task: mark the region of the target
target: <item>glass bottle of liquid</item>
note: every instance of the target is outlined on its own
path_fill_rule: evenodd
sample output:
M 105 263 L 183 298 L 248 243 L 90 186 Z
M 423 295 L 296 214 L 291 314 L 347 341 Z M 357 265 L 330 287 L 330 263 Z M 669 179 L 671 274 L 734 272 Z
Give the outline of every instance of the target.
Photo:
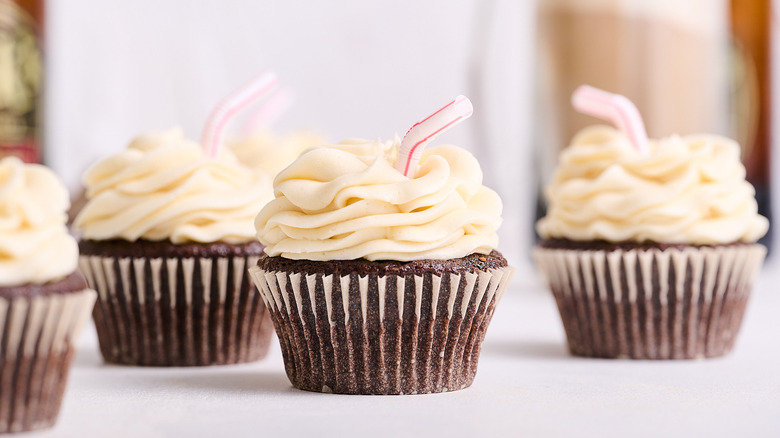
M 0 0 L 0 157 L 14 155 L 27 162 L 41 162 L 41 118 L 42 114 L 41 95 L 43 80 L 43 60 L 41 52 L 41 35 L 43 12 L 43 0 Z
M 732 65 L 733 85 L 732 108 L 735 138 L 742 146 L 742 160 L 745 165 L 747 173 L 746 178 L 755 187 L 759 213 L 768 218 L 772 223 L 770 197 L 770 157 L 772 139 L 771 124 L 771 68 L 770 49 L 772 10 L 772 0 L 730 0 L 730 23 L 733 47 Z M 769 247 L 773 230 L 771 225 L 769 231 L 760 242 Z
M 744 147 L 742 157 L 747 170 L 747 179 L 755 186 L 760 213 L 769 218 L 769 177 L 770 121 L 769 58 L 770 0 L 588 0 L 545 0 L 538 2 L 535 143 L 538 174 L 537 217 L 544 215 L 546 206 L 541 189 L 549 181 L 559 153 L 579 130 L 590 124 L 604 123 L 576 112 L 570 105 L 571 94 L 578 85 L 587 84 L 626 96 L 637 105 L 651 138 L 702 133 L 720 134 L 735 139 Z M 772 239 L 767 235 L 760 241 L 768 246 Z

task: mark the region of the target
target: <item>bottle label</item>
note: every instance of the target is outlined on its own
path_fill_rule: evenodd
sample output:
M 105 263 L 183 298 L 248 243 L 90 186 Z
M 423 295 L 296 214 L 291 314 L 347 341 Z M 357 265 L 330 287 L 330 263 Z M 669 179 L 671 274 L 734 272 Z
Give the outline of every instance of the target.
M 42 59 L 35 24 L 31 17 L 11 0 L 0 0 L 0 157 L 14 155 L 27 162 L 38 162 L 40 157 L 38 139 L 39 98 L 42 79 Z

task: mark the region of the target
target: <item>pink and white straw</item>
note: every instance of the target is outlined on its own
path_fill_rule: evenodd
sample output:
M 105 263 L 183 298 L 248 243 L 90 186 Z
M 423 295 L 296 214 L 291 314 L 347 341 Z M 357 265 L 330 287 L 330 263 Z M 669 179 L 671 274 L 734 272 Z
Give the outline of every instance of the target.
M 627 136 L 635 148 L 642 154 L 648 153 L 648 139 L 643 120 L 635 105 L 625 96 L 615 94 L 586 85 L 582 85 L 575 90 L 571 99 L 573 107 L 579 112 L 599 118 L 610 121 Z
M 277 86 L 277 76 L 272 72 L 265 72 L 230 94 L 220 101 L 211 113 L 205 125 L 202 137 L 202 144 L 209 157 L 216 158 L 224 135 L 225 128 L 230 119 L 242 109 L 258 99 L 264 96 Z
M 473 105 L 467 97 L 459 95 L 452 101 L 429 116 L 413 125 L 405 135 L 401 143 L 399 153 L 394 167 L 406 176 L 413 178 L 416 172 L 418 162 L 425 146 L 434 138 L 472 115 L 473 111 Z
M 243 128 L 243 135 L 248 136 L 264 129 L 270 128 L 280 117 L 292 107 L 295 101 L 295 95 L 291 89 L 284 87 L 279 87 L 249 118 Z

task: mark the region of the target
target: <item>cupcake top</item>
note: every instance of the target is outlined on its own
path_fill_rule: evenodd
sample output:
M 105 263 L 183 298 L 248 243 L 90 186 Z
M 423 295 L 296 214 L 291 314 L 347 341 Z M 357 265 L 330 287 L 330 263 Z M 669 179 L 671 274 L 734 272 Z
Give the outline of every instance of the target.
M 259 172 L 273 177 L 293 161 L 303 152 L 309 148 L 326 144 L 320 135 L 306 131 L 300 131 L 281 136 L 275 134 L 269 131 L 260 131 L 240 140 L 228 143 L 229 148 L 242 164 L 250 167 Z
M 755 242 L 767 232 L 768 220 L 757 213 L 754 188 L 745 179 L 746 171 L 740 160 L 740 149 L 737 143 L 727 138 L 711 135 L 673 136 L 649 142 L 649 154 L 639 154 L 621 132 L 607 126 L 592 126 L 578 133 L 568 148 L 562 152 L 557 169 L 545 193 L 549 204 L 547 215 L 537 222 L 537 231 L 543 239 L 560 238 L 579 241 L 602 240 L 613 242 L 631 241 L 704 245 Z
M 399 139 L 390 142 L 349 140 L 333 146 L 310 149 L 279 174 L 274 181 L 275 198 L 260 211 L 255 222 L 258 237 L 268 255 L 294 259 L 317 260 L 351 260 L 358 259 L 408 261 L 412 260 L 461 258 L 473 253 L 487 254 L 498 245 L 496 232 L 501 222 L 502 202 L 495 192 L 482 185 L 482 172 L 475 158 L 465 150 L 447 144 L 424 150 L 414 179 L 407 177 L 393 167 L 399 147 Z
M 28 284 L 41 284 L 62 279 L 75 271 L 78 260 L 78 247 L 74 238 L 70 235 L 66 226 L 69 197 L 67 189 L 53 172 L 44 166 L 35 164 L 26 164 L 14 157 L 8 157 L 0 160 L 0 286 L 7 287 Z
M 181 130 L 177 128 L 166 131 L 145 134 L 134 139 L 126 149 L 99 162 L 86 172 L 84 180 L 88 202 L 73 222 L 87 240 L 123 239 L 129 241 L 140 239 L 155 241 L 170 240 L 173 244 L 224 242 L 234 244 L 254 241 L 253 219 L 258 209 L 273 197 L 270 177 L 258 173 L 239 163 L 233 154 L 223 148 L 216 159 L 209 158 L 198 143 L 185 139 Z

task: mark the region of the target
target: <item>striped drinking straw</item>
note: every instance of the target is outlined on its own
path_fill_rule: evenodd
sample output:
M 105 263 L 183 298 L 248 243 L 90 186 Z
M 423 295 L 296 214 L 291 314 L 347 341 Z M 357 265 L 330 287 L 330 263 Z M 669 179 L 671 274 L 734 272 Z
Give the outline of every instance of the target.
M 414 124 L 408 131 L 401 142 L 399 153 L 394 167 L 408 177 L 414 178 L 420 157 L 425 146 L 434 138 L 472 115 L 473 111 L 473 105 L 467 97 L 459 95 L 452 101 L 424 119 Z
M 203 131 L 201 143 L 207 154 L 211 158 L 216 158 L 223 139 L 225 127 L 235 114 L 253 102 L 264 96 L 276 87 L 278 81 L 276 75 L 272 72 L 266 72 L 261 74 L 243 86 L 222 99 L 212 111 L 207 121 Z
M 579 112 L 599 118 L 610 121 L 627 136 L 634 147 L 643 155 L 648 153 L 648 139 L 644 124 L 640 114 L 635 105 L 627 98 L 621 95 L 615 94 L 586 85 L 582 85 L 575 90 L 571 99 L 573 107 Z

